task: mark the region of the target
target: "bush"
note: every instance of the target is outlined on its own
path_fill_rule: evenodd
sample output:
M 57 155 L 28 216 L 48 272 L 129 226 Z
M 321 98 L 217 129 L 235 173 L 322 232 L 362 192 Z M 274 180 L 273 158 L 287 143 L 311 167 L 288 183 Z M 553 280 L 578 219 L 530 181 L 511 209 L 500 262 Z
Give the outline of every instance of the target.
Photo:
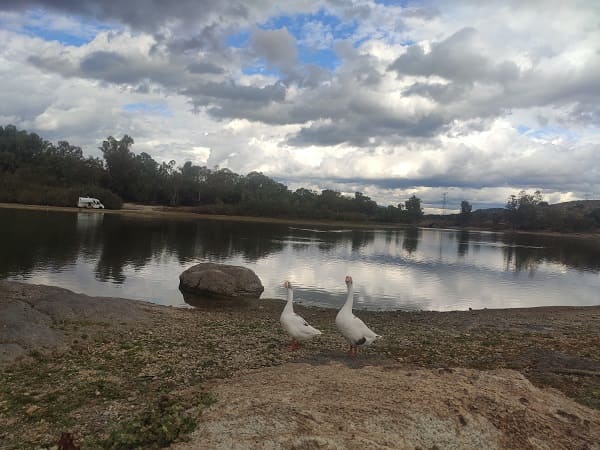
M 75 205 L 77 201 L 77 197 L 86 195 L 95 198 L 99 199 L 102 204 L 108 209 L 121 209 L 123 204 L 123 200 L 116 194 L 109 190 L 96 186 L 91 186 L 89 187 L 85 187 L 77 190 L 78 193 L 74 199 Z
M 8 174 L 2 174 L 7 176 L 0 183 L 0 202 L 41 205 L 71 207 L 75 207 L 79 196 L 87 196 L 98 198 L 104 205 L 108 209 L 121 209 L 123 203 L 122 199 L 111 191 L 97 186 L 77 187 L 68 188 L 33 184 L 17 181 L 15 177 Z

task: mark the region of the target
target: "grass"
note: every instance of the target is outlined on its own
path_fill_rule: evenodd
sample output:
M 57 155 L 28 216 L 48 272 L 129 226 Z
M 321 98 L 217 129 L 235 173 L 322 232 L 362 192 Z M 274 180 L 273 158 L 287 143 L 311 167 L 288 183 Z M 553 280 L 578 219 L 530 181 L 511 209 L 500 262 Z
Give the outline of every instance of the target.
M 165 447 L 179 440 L 194 430 L 197 425 L 195 420 L 183 410 L 177 399 L 163 395 L 154 407 L 144 411 L 133 419 L 122 423 L 112 430 L 108 438 L 103 440 L 86 442 L 89 447 L 98 447 L 106 449 L 122 450 L 135 449 L 157 449 Z

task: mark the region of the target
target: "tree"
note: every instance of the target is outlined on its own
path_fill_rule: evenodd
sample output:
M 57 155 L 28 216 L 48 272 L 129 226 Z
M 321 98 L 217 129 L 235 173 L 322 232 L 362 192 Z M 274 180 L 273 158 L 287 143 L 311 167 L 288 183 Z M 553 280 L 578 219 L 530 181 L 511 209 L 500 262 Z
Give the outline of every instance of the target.
M 126 134 L 122 139 L 118 140 L 111 136 L 108 137 L 99 148 L 102 152 L 106 163 L 106 167 L 109 175 L 109 187 L 127 200 L 136 200 L 132 186 L 133 178 L 137 175 L 135 169 L 135 155 L 130 151 L 130 147 L 134 144 L 134 140 Z
M 472 206 L 468 201 L 465 200 L 461 201 L 461 210 L 459 216 L 459 220 L 460 224 L 465 225 L 469 223 L 471 217 L 472 207 Z
M 538 208 L 543 202 L 542 194 L 539 190 L 534 192 L 532 195 L 523 190 L 516 195 L 511 195 L 506 203 L 505 208 L 508 219 L 514 229 L 530 229 L 536 227 L 538 224 Z
M 421 206 L 421 200 L 413 194 L 409 199 L 405 201 L 405 208 L 407 219 L 410 223 L 415 223 L 423 217 L 423 210 Z

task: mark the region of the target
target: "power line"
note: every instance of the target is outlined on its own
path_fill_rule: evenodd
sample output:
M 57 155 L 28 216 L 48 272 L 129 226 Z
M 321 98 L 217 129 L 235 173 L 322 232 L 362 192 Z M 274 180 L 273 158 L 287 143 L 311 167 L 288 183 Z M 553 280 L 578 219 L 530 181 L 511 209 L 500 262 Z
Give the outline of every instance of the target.
M 447 193 L 448 192 L 444 192 L 442 195 L 443 206 L 442 210 L 443 209 L 442 215 L 445 215 L 446 211 Z

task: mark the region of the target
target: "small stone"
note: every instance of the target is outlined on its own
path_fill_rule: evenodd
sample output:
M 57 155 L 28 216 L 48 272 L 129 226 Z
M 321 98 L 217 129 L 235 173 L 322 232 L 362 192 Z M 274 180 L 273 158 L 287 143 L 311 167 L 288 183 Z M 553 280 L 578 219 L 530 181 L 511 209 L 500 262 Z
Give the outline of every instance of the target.
M 27 415 L 33 415 L 36 411 L 40 409 L 40 407 L 36 405 L 30 405 L 25 411 Z
M 100 394 L 100 393 L 97 389 L 95 392 L 96 397 L 97 396 L 101 395 Z

